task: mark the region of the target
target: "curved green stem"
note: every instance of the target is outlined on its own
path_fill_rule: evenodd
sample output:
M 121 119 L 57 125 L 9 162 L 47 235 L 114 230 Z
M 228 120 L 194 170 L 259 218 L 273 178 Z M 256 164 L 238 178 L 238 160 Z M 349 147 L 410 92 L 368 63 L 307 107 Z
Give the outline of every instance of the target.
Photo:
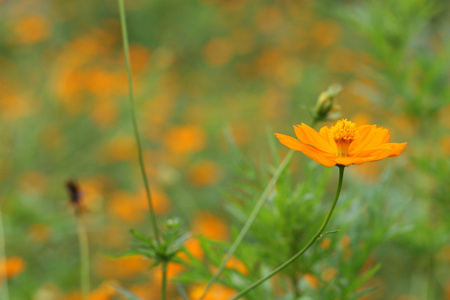
M 234 241 L 213 277 L 211 278 L 202 294 L 199 299 L 200 300 L 204 299 L 206 296 L 213 283 L 217 281 L 220 276 L 225 268 L 226 264 L 236 250 L 251 226 L 262 207 L 266 199 L 269 194 L 273 189 L 280 176 L 288 164 L 292 157 L 294 152 L 293 150 L 290 150 L 277 169 L 274 174 L 271 180 L 258 200 L 254 208 L 235 241 Z
M 79 247 L 80 255 L 80 282 L 82 294 L 82 299 L 85 300 L 89 299 L 90 285 L 90 280 L 89 246 L 87 233 L 83 223 L 82 216 L 77 216 L 78 230 Z
M 130 105 L 130 111 L 134 132 L 135 138 L 137 143 L 139 163 L 142 177 L 144 182 L 147 197 L 149 205 L 150 215 L 151 220 L 153 229 L 154 237 L 159 245 L 160 240 L 159 229 L 158 229 L 155 215 L 153 207 L 151 195 L 146 172 L 143 158 L 141 141 L 138 129 L 134 105 L 133 89 L 129 56 L 129 50 L 127 30 L 126 22 L 125 7 L 123 0 L 118 0 L 122 33 L 123 43 L 125 62 L 126 71 L 127 75 Z
M 284 263 L 267 275 L 259 280 L 255 282 L 239 293 L 231 299 L 234 300 L 239 299 L 271 277 L 288 266 L 289 265 L 308 250 L 314 243 L 318 239 L 319 239 L 322 233 L 325 229 L 330 219 L 338 200 L 340 193 L 342 185 L 345 166 L 341 165 L 338 165 L 339 169 L 339 179 L 336 194 L 334 200 L 325 220 L 322 225 L 317 232 L 307 244 L 307 245 L 292 257 Z

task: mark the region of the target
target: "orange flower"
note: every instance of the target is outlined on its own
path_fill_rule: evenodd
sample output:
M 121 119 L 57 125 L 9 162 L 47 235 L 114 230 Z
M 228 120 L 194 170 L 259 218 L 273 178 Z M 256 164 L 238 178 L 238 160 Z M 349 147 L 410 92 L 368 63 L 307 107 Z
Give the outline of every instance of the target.
M 299 140 L 283 134 L 275 134 L 281 143 L 294 150 L 300 151 L 317 162 L 325 166 L 330 167 L 337 165 L 341 165 L 348 166 L 352 164 L 361 164 L 366 162 L 382 160 L 382 159 L 399 155 L 406 146 L 407 143 L 388 143 L 390 136 L 388 130 L 374 125 L 366 125 L 358 127 L 353 122 L 343 119 L 338 121 L 335 125 L 329 128 L 325 126 L 321 128 L 319 133 L 304 123 L 294 126 L 295 132 Z
M 6 278 L 11 279 L 15 277 L 21 273 L 25 269 L 25 265 L 26 265 L 23 259 L 17 256 L 13 256 L 13 257 L 8 258 L 5 260 L 0 261 L 0 286 L 2 281 Z
M 224 300 L 229 299 L 237 292 L 223 285 L 219 284 L 214 284 L 211 288 L 209 294 L 203 299 L 208 300 Z M 190 292 L 190 299 L 199 299 L 205 288 L 207 286 L 203 284 L 199 284 L 199 285 L 194 286 L 192 290 Z

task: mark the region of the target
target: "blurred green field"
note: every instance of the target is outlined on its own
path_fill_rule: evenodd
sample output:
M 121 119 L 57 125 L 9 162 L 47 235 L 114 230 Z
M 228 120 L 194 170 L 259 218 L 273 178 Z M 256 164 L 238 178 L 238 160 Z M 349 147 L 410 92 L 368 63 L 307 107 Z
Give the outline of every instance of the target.
M 197 299 L 209 277 L 243 224 L 287 150 L 273 135 L 274 131 L 293 135 L 292 124 L 311 123 L 311 112 L 320 93 L 336 82 L 344 87 L 337 97 L 341 116 L 362 125 L 375 124 L 388 128 L 393 142 L 409 142 L 401 156 L 347 168 L 340 202 L 328 229 L 340 231 L 325 237 L 290 269 L 251 294 L 245 299 L 285 299 L 450 300 L 450 4 L 443 0 L 318 1 L 306 0 L 259 1 L 241 0 L 135 0 L 126 2 L 131 62 L 137 116 L 156 213 L 161 224 L 168 217 L 179 217 L 183 231 L 192 233 L 185 250 L 209 267 L 202 271 L 179 264 L 169 264 L 169 299 L 182 299 L 176 281 L 191 299 Z M 130 228 L 150 236 L 151 226 L 131 122 L 118 7 L 116 1 L 0 0 L 0 209 L 3 223 L 5 256 L 0 265 L 0 284 L 8 287 L 11 300 L 80 299 L 79 258 L 76 219 L 65 187 L 67 180 L 75 180 L 81 185 L 91 256 L 91 300 L 126 299 L 113 288 L 113 284 L 124 287 L 143 299 L 160 299 L 160 270 L 150 267 L 151 261 L 140 256 L 112 257 L 131 248 Z M 236 255 L 227 267 L 237 274 L 229 273 L 205 300 L 225 300 L 292 256 L 291 249 L 304 245 L 320 224 L 336 189 L 337 169 L 317 165 L 298 151 Z M 289 284 L 291 278 L 297 279 L 298 291 Z M 364 280 L 360 280 L 366 270 L 375 270 Z M 356 293 L 375 288 L 366 295 Z M 316 128 L 334 123 L 322 122 Z

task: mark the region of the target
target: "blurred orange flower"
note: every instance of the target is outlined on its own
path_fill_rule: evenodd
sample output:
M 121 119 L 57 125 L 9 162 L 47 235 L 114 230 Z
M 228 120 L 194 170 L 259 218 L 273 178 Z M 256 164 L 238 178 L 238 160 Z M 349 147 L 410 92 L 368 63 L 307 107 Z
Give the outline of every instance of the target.
M 311 29 L 312 37 L 319 46 L 328 47 L 340 40 L 341 33 L 341 29 L 337 23 L 325 21 L 320 21 Z
M 100 286 L 90 293 L 89 298 L 89 300 L 110 300 L 116 293 L 116 291 L 113 285 L 113 284 L 117 285 L 118 283 L 114 281 L 104 281 Z
M 203 250 L 201 246 L 201 244 L 198 238 L 194 238 L 192 237 L 186 241 L 184 245 L 186 249 L 187 252 L 194 257 L 200 259 L 202 259 L 204 255 Z M 178 253 L 178 257 L 182 260 L 186 262 L 190 262 L 190 258 L 185 252 L 181 251 Z
M 229 269 L 233 269 L 242 274 L 247 275 L 249 274 L 249 271 L 243 262 L 238 259 L 234 257 L 231 257 L 226 264 L 226 268 Z
M 311 288 L 316 289 L 318 288 L 319 282 L 318 278 L 312 274 L 309 273 L 305 273 L 302 278 Z
M 50 23 L 48 19 L 43 16 L 39 15 L 32 15 L 20 19 L 14 29 L 17 39 L 20 43 L 27 44 L 33 44 L 41 41 L 45 39 L 49 36 L 50 32 Z
M 115 162 L 120 161 L 134 160 L 137 156 L 136 143 L 134 137 L 126 135 L 120 135 L 122 136 L 117 136 L 113 138 L 105 145 L 104 150 L 104 156 L 107 160 Z
M 98 274 L 104 278 L 121 280 L 129 278 L 136 276 L 145 272 L 149 269 L 149 263 L 147 259 L 140 255 L 135 255 L 131 256 L 126 256 L 118 258 L 100 257 L 96 262 L 96 270 Z
M 319 132 L 316 131 L 304 123 L 294 126 L 295 132 L 299 140 L 283 134 L 275 134 L 282 144 L 296 151 L 300 151 L 317 162 L 325 166 L 330 167 L 337 165 L 349 166 L 349 165 L 381 160 L 388 157 L 398 156 L 406 146 L 407 143 L 388 143 L 390 138 L 388 130 L 374 125 L 366 125 L 357 127 L 356 124 L 346 119 L 341 119 L 335 125 L 329 128 L 326 126 L 322 127 Z
M 226 64 L 232 59 L 234 50 L 233 45 L 231 40 L 226 38 L 214 38 L 207 43 L 203 50 L 203 55 L 208 64 L 212 66 L 221 66 Z
M 203 149 L 205 145 L 205 133 L 201 128 L 196 126 L 189 125 L 187 126 L 178 126 L 171 129 L 167 132 L 166 138 L 166 142 L 167 146 L 171 152 L 178 153 L 190 153 L 199 151 Z
M 331 239 L 329 238 L 324 238 L 321 242 L 320 244 L 321 248 L 325 250 L 329 249 L 331 243 Z
M 210 213 L 205 212 L 201 212 L 195 216 L 194 221 L 192 225 L 192 232 L 198 234 L 202 235 L 210 239 L 217 240 L 225 240 L 228 236 L 228 228 L 222 220 L 216 216 Z
M 169 197 L 165 193 L 153 185 L 151 192 L 152 201 L 153 209 L 156 214 L 164 214 L 169 212 L 171 208 L 171 201 Z M 148 209 L 148 201 L 146 192 L 144 188 L 139 191 L 138 198 L 138 203 L 140 211 Z
M 237 292 L 220 284 L 216 284 L 214 285 L 213 285 L 204 299 L 207 300 L 227 300 L 231 298 L 231 297 Z M 203 292 L 206 286 L 206 284 L 202 285 L 199 285 L 195 287 L 191 290 L 190 295 L 189 295 L 191 299 L 199 299 Z
M 132 224 L 140 223 L 147 214 L 148 206 L 148 200 L 144 187 L 135 194 L 133 194 L 121 191 L 116 191 L 110 196 L 110 200 L 108 206 L 111 212 L 122 220 Z M 153 187 L 151 192 L 153 208 L 156 214 L 164 214 L 170 211 L 171 203 L 167 195 L 165 194 L 157 188 Z
M 321 275 L 322 279 L 327 282 L 331 281 L 339 272 L 336 268 L 330 267 L 323 271 Z
M 22 258 L 15 256 L 11 257 L 6 259 L 7 260 L 0 261 L 0 282 L 4 280 L 6 278 L 10 279 L 15 277 L 21 273 L 25 268 L 25 263 Z
M 211 161 L 204 161 L 194 165 L 190 168 L 189 173 L 190 181 L 193 186 L 203 186 L 213 184 L 219 181 L 221 176 L 220 167 L 215 163 Z

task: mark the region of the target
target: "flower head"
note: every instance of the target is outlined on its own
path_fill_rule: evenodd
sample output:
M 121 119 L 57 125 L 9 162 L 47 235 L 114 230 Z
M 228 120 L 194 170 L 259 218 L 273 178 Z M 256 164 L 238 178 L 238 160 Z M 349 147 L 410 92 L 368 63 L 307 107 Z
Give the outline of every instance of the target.
M 330 167 L 337 165 L 341 165 L 348 166 L 352 164 L 361 164 L 366 162 L 382 160 L 382 159 L 399 155 L 406 146 L 407 143 L 389 143 L 390 136 L 387 129 L 373 125 L 356 126 L 356 124 L 343 118 L 330 128 L 326 126 L 322 127 L 319 132 L 316 131 L 304 123 L 300 125 L 295 125 L 294 128 L 298 140 L 283 134 L 275 134 L 282 144 L 296 151 L 300 151 L 317 162 L 325 166 Z

